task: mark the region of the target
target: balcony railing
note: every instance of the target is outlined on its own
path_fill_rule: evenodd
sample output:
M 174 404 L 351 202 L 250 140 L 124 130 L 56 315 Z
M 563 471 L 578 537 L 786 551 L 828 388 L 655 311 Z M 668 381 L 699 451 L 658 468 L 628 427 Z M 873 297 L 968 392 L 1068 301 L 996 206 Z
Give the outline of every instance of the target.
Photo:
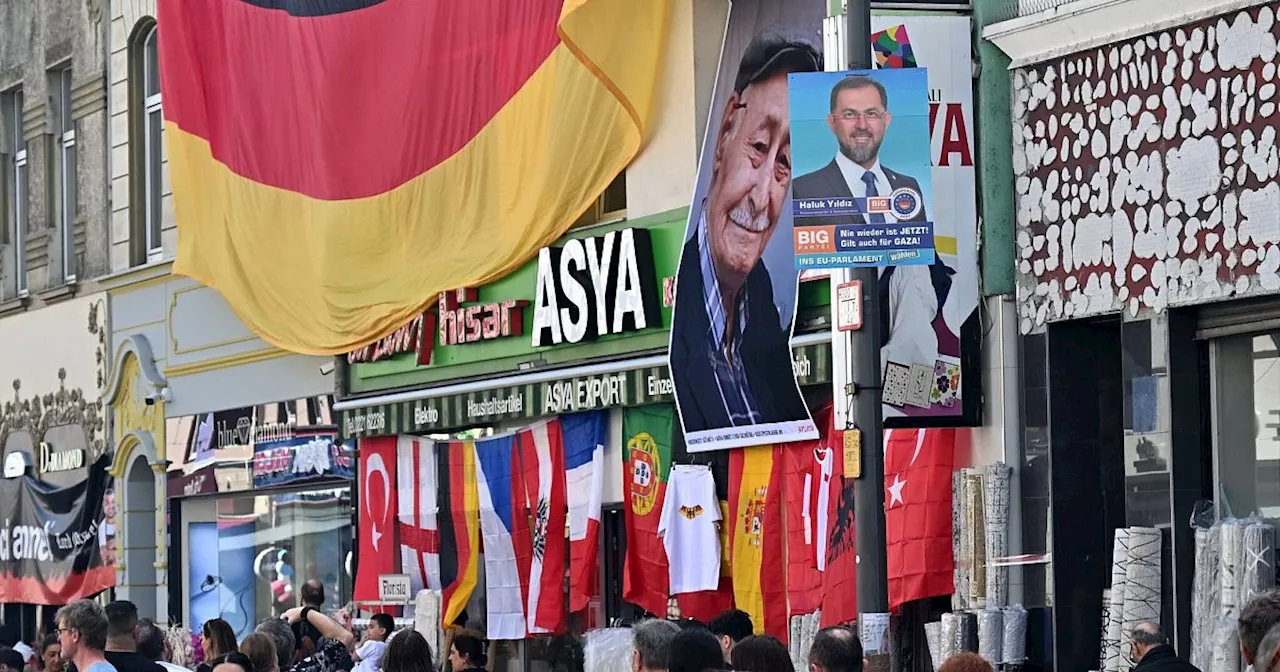
M 991 18 L 995 21 L 1003 21 L 1021 17 L 1033 15 L 1057 9 L 1062 6 L 1071 4 L 1080 0 L 999 0 Z

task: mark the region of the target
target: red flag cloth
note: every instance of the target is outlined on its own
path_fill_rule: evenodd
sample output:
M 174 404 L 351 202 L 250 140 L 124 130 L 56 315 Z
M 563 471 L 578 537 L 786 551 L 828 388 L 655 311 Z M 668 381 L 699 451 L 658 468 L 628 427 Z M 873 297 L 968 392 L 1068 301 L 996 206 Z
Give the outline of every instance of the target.
M 894 613 L 902 604 L 914 600 L 951 594 L 954 590 L 953 575 L 954 560 L 952 542 L 952 473 L 954 465 L 955 429 L 896 429 L 885 431 L 885 510 L 889 607 Z
M 523 474 L 513 485 L 517 499 L 515 508 L 529 520 L 529 525 L 514 525 L 513 542 L 529 549 L 527 566 L 519 560 L 526 610 L 528 634 L 560 633 L 566 624 L 565 613 L 564 579 L 566 570 L 568 509 L 565 490 L 564 453 L 560 419 L 554 418 L 517 432 L 515 444 L 517 462 Z M 518 558 L 524 557 L 522 552 L 517 552 Z
M 857 560 L 854 497 L 854 479 L 843 477 L 843 432 L 832 431 L 830 444 L 836 451 L 833 456 L 832 494 L 829 505 L 828 522 L 829 526 L 826 569 L 823 574 L 821 627 L 850 623 L 857 619 L 857 585 L 856 576 Z
M 397 436 L 384 436 L 359 439 L 360 463 L 358 489 L 359 503 L 358 522 L 360 531 L 358 563 L 353 598 L 358 601 L 375 601 L 379 599 L 379 575 L 396 573 L 399 548 L 396 538 L 397 494 L 396 472 L 397 462 Z
M 836 462 L 841 459 L 831 445 L 832 430 L 830 424 L 831 408 L 829 404 L 813 412 L 814 419 L 821 433 L 818 440 L 788 443 L 783 446 L 785 475 L 787 550 L 787 587 L 790 616 L 809 614 L 821 609 L 826 558 L 830 536 L 832 501 L 839 497 L 838 468 Z

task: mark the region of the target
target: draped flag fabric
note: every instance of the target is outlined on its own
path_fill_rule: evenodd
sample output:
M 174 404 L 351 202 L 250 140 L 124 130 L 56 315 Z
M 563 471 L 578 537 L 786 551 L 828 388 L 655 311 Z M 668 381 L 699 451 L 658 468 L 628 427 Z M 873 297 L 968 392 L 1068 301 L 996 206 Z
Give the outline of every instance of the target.
M 439 489 L 438 502 L 448 515 L 438 516 L 440 580 L 443 588 L 442 611 L 444 626 L 458 625 L 458 621 L 477 586 L 480 549 L 480 510 L 475 447 L 470 440 L 437 444 L 439 469 L 438 473 Z
M 627 538 L 624 572 L 623 599 L 658 617 L 665 617 L 667 612 L 669 581 L 666 551 L 658 534 L 659 521 L 671 464 L 674 409 L 666 404 L 625 408 L 623 419 L 623 438 L 624 520 Z
M 843 471 L 843 452 L 833 458 L 832 475 L 832 490 L 829 514 L 829 532 L 825 568 L 822 581 L 822 612 L 820 625 L 824 627 L 849 623 L 857 619 L 857 583 L 856 578 L 857 556 L 854 497 L 854 479 L 845 477 Z M 831 430 L 830 446 L 843 450 L 843 433 Z
M 397 563 L 395 524 L 397 504 L 396 472 L 397 436 L 360 439 L 361 463 L 358 486 L 359 502 L 358 522 L 361 533 L 359 541 L 359 562 L 353 595 L 355 600 L 374 601 L 379 600 L 379 575 L 396 573 Z
M 895 429 L 885 431 L 885 516 L 890 610 L 895 610 L 908 601 L 950 594 L 954 591 L 952 531 L 952 474 L 954 463 L 955 429 Z
M 410 577 L 412 596 L 422 589 L 441 590 L 439 512 L 436 446 L 432 441 L 414 436 L 399 436 L 396 442 L 395 475 L 398 507 L 397 524 L 402 572 Z M 360 562 L 363 568 L 364 558 L 362 553 Z
M 522 532 L 514 538 L 518 558 L 528 558 L 528 562 L 519 565 L 528 634 L 556 633 L 563 629 L 565 618 L 564 580 L 565 572 L 567 511 L 564 450 L 562 443 L 562 427 L 560 419 L 550 419 L 515 434 L 517 467 L 523 476 L 516 482 L 515 515 L 530 522 L 525 525 L 515 524 L 515 530 Z
M 729 508 L 731 512 L 729 539 L 732 551 L 732 583 L 736 607 L 750 614 L 757 633 L 768 633 L 786 642 L 789 634 L 789 624 L 783 554 L 784 532 L 782 512 L 782 450 L 773 446 L 761 446 L 734 450 L 730 456 L 730 477 Z
M 585 609 L 598 592 L 598 574 L 597 570 L 604 481 L 604 445 L 608 437 L 608 411 L 592 411 L 562 416 L 560 422 L 565 456 L 566 478 L 566 490 L 569 514 L 570 584 L 570 611 L 576 613 Z
M 179 231 L 175 271 L 217 289 L 245 324 L 265 341 L 295 352 L 337 355 L 371 342 L 415 318 L 444 290 L 481 285 L 508 274 L 561 235 L 638 152 L 647 130 L 671 0 L 157 0 L 165 138 Z
M 827 405 L 813 413 L 821 434 L 818 440 L 786 444 L 782 449 L 785 466 L 786 520 L 788 545 L 787 580 L 789 611 L 791 615 L 811 614 L 821 608 L 823 580 L 826 564 L 834 500 L 839 496 L 836 472 L 837 450 L 831 444 L 832 431 L 830 426 L 831 406 Z
M 527 631 L 524 597 L 527 587 L 522 584 L 522 569 L 529 567 L 531 548 L 517 541 L 529 537 L 529 523 L 521 506 L 517 511 L 514 492 L 516 481 L 513 464 L 515 459 L 515 436 L 509 435 L 475 442 L 477 488 L 479 495 L 481 528 L 483 540 L 487 610 L 487 637 L 492 640 L 519 640 L 525 638 Z

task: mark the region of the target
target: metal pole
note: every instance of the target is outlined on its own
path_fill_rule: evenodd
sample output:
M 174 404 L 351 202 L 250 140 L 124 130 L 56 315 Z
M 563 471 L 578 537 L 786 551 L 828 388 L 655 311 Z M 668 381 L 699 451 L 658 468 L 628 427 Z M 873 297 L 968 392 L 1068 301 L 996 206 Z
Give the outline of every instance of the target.
M 852 334 L 852 380 L 856 381 L 852 418 L 861 432 L 862 476 L 855 484 L 855 511 L 856 519 L 858 608 L 859 614 L 886 614 L 888 610 L 886 539 L 884 508 L 884 480 L 883 428 L 880 383 L 881 379 L 880 336 L 882 329 L 881 310 L 877 268 L 859 268 L 851 271 L 851 277 L 862 282 L 863 327 Z M 850 69 L 871 70 L 870 25 L 870 0 L 847 0 L 845 45 Z

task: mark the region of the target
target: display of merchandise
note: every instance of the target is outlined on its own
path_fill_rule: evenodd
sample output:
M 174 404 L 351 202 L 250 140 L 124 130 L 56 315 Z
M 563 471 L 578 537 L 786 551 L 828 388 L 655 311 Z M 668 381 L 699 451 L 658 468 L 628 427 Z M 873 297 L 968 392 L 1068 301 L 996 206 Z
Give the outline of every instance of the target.
M 1109 647 L 1108 635 L 1110 616 L 1111 591 L 1107 589 L 1102 590 L 1102 603 L 1100 625 L 1100 640 L 1099 665 L 1094 672 L 1100 672 L 1105 670 Z
M 596 672 L 631 672 L 633 656 L 632 634 L 630 628 L 606 628 L 586 632 L 583 649 L 584 661 L 584 669 Z
M 924 624 L 924 629 L 926 640 L 930 654 L 931 662 L 931 669 L 936 670 L 944 660 L 943 655 L 941 622 L 932 622 Z M 798 666 L 794 669 L 799 670 L 807 669 L 807 665 L 804 669 Z
M 1129 531 L 1125 528 L 1119 528 L 1114 531 L 1114 536 L 1109 607 L 1107 611 L 1107 623 L 1103 672 L 1115 672 L 1121 669 L 1121 647 L 1123 623 L 1123 606 L 1125 595 L 1126 567 L 1129 555 Z
M 941 619 L 940 633 L 941 637 L 941 660 L 935 661 L 935 665 L 939 666 L 953 655 L 962 651 L 962 640 L 959 615 L 955 613 L 943 613 Z
M 983 467 L 982 472 L 984 484 L 985 527 L 984 531 L 986 557 L 988 561 L 1008 556 L 1008 526 L 1010 499 L 1010 485 L 1011 469 L 1002 462 Z M 986 608 L 997 609 L 1007 606 L 1009 571 L 1007 567 L 986 566 Z
M 1121 670 L 1131 670 L 1136 664 L 1129 655 L 1132 630 L 1144 621 L 1159 621 L 1161 608 L 1161 564 L 1163 536 L 1160 530 L 1154 528 L 1130 527 L 1128 534 L 1128 559 L 1126 566 L 1125 588 L 1123 607 L 1123 625 L 1121 641 Z
M 1273 562 L 1273 556 L 1275 541 L 1275 531 L 1272 525 L 1254 521 L 1245 528 L 1242 542 L 1244 567 L 1242 580 L 1241 605 L 1247 604 L 1254 598 L 1275 586 L 1275 570 Z
M 963 470 L 953 472 L 952 492 L 953 512 L 952 517 L 953 529 L 954 580 L 955 586 L 952 604 L 954 609 L 963 609 L 969 607 L 969 589 L 971 556 L 966 545 L 967 537 L 965 533 L 965 480 Z
M 442 603 L 442 591 L 420 590 L 415 597 L 414 630 L 422 634 L 433 651 L 440 651 L 443 640 L 441 607 Z
M 1209 665 L 1204 672 L 1241 672 L 1242 664 L 1239 648 L 1239 639 L 1235 619 L 1227 617 L 1223 617 L 1215 620 L 1213 635 L 1211 639 L 1212 650 Z
M 1029 615 L 1026 609 L 1020 605 L 1014 605 L 1003 609 L 1002 623 L 1004 631 L 1002 639 L 1002 662 L 1008 665 L 1017 665 L 1023 663 L 1026 659 L 1026 645 Z
M 1243 537 L 1246 522 L 1238 520 L 1224 520 L 1220 526 L 1219 581 L 1219 588 L 1221 599 L 1221 616 L 1234 617 L 1242 605 L 1238 591 L 1242 584 L 1244 549 Z
M 978 645 L 978 653 L 992 665 L 996 665 L 1002 662 L 1003 652 L 1003 612 L 999 610 L 989 609 L 977 613 Z
M 978 617 L 976 613 L 972 612 L 962 612 L 958 614 L 959 621 L 957 649 L 958 652 L 978 652 Z
M 668 559 L 669 575 L 669 592 L 673 595 L 703 591 L 715 591 L 719 586 L 721 570 L 721 540 L 718 525 L 722 518 L 713 475 L 708 465 L 676 465 L 671 471 L 657 533 L 663 540 Z
M 809 665 L 808 655 L 814 639 L 820 628 L 821 616 L 821 610 L 811 614 L 794 616 L 790 618 L 789 639 L 789 651 L 795 670 L 809 670 Z
M 970 564 L 971 570 L 969 585 L 970 608 L 982 608 L 985 604 L 986 596 L 987 552 L 985 538 L 985 514 L 983 480 L 981 472 L 974 469 L 965 469 L 965 531 L 969 538 L 965 543 L 971 558 Z
M 1192 619 L 1190 641 L 1190 663 L 1198 669 L 1205 670 L 1208 665 L 1209 653 L 1211 649 L 1209 635 L 1213 616 L 1216 612 L 1213 605 L 1218 579 L 1218 532 L 1216 527 L 1212 529 L 1200 528 L 1195 529 L 1195 566 L 1193 574 L 1192 601 Z

